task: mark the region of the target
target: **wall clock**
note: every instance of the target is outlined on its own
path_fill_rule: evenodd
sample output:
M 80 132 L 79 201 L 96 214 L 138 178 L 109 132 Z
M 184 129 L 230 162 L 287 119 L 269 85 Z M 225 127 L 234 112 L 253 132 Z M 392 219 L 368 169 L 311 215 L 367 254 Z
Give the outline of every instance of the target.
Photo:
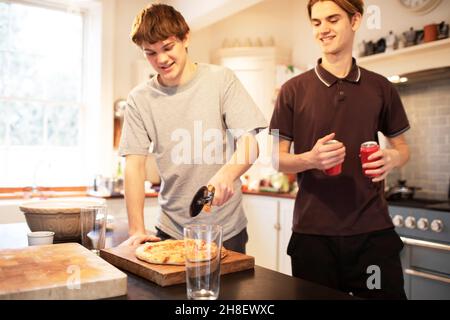
M 424 14 L 429 12 L 436 8 L 441 2 L 443 0 L 398 0 L 401 5 L 408 10 L 413 13 L 420 14 Z

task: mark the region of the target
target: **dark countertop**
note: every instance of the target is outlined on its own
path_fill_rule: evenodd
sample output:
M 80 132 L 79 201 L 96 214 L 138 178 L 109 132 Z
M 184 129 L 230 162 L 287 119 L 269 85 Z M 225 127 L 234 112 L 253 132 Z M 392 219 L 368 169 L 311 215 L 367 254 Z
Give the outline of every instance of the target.
M 221 276 L 221 286 L 219 299 L 234 300 L 301 300 L 312 299 L 335 300 L 351 300 L 355 298 L 345 293 L 341 292 L 307 281 L 296 278 L 255 265 L 255 269 L 228 274 Z M 149 281 L 128 272 L 124 272 L 128 275 L 128 295 L 114 298 L 115 299 L 141 300 L 141 299 L 172 300 L 177 300 L 186 299 L 186 285 L 184 284 L 166 287 L 161 287 Z M 0 249 L 5 248 L 18 248 L 27 246 L 27 233 L 29 229 L 26 223 L 16 223 L 14 224 L 0 224 Z M 127 238 L 127 220 L 116 220 L 113 238 L 113 245 L 117 245 Z
M 295 200 L 296 196 L 296 194 L 292 193 L 287 193 L 273 192 L 255 191 L 243 191 L 243 194 L 250 195 L 265 196 L 278 198 L 282 198 L 291 199 Z
M 412 199 L 410 200 L 388 200 L 388 205 L 391 206 L 395 206 L 411 208 L 425 209 L 443 211 L 450 211 L 449 202 L 447 201 L 438 200 L 422 199 Z
M 228 274 L 221 276 L 221 284 L 219 300 L 354 300 L 355 298 L 347 294 L 319 285 L 261 267 L 255 265 L 255 269 Z M 127 272 L 128 278 L 128 295 L 123 297 L 118 297 L 113 299 L 124 299 L 139 300 L 143 299 L 182 300 L 186 299 L 186 285 L 184 284 L 166 287 L 161 287 L 151 282 Z

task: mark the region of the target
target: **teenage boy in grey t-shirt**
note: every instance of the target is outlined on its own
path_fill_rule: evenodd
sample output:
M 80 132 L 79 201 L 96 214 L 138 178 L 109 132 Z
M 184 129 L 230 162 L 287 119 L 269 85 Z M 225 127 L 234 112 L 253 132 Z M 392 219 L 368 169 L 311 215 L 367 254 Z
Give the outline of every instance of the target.
M 119 153 L 126 157 L 125 180 L 125 193 L 129 222 L 129 239 L 124 243 L 132 245 L 157 239 L 145 233 L 143 212 L 144 200 L 145 161 L 151 142 L 162 181 L 159 196 L 160 212 L 157 225 L 157 238 L 182 238 L 183 226 L 189 223 L 218 224 L 223 227 L 224 247 L 244 253 L 247 239 L 246 226 L 247 222 L 241 203 L 240 177 L 252 165 L 251 155 L 256 156 L 258 147 L 254 134 L 267 125 L 265 119 L 239 81 L 231 71 L 223 67 L 191 62 L 187 53 L 189 41 L 189 28 L 180 13 L 170 6 L 158 4 L 149 6 L 136 17 L 131 38 L 144 52 L 148 61 L 159 74 L 148 81 L 134 88 L 129 95 Z M 189 206 L 197 190 L 204 185 L 214 185 L 215 195 L 211 213 L 202 212 L 192 219 L 189 214 Z M 235 140 L 238 146 L 234 150 Z

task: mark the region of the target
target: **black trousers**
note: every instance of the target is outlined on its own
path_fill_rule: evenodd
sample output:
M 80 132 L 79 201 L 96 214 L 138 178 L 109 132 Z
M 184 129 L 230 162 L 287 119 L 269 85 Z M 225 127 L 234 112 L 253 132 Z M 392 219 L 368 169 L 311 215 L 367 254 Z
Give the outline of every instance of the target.
M 371 299 L 406 299 L 404 288 L 403 272 L 399 255 L 404 246 L 400 238 L 393 228 L 386 230 L 353 236 L 324 236 L 293 233 L 288 246 L 287 252 L 291 257 L 292 270 L 293 276 L 297 277 L 364 298 Z
M 245 227 L 242 231 L 233 237 L 223 242 L 223 245 L 226 249 L 245 254 L 246 252 L 246 244 L 248 241 L 248 237 L 247 230 Z M 171 239 L 171 236 L 156 227 L 157 233 L 155 235 L 163 240 Z

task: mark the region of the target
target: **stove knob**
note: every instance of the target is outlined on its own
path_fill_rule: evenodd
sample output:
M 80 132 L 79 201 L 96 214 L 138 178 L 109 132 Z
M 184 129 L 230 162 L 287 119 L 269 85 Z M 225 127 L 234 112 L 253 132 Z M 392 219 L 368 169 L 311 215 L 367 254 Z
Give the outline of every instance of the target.
M 408 216 L 405 221 L 405 226 L 410 229 L 415 229 L 416 227 L 416 219 L 414 217 L 410 216 Z
M 402 216 L 400 215 L 395 215 L 392 219 L 393 223 L 395 227 L 403 227 L 404 225 L 404 220 Z
M 438 233 L 443 231 L 444 227 L 444 225 L 442 221 L 437 219 L 438 220 L 433 220 L 431 224 L 431 230 Z
M 420 218 L 417 222 L 417 228 L 420 230 L 424 231 L 428 230 L 429 226 L 429 222 L 428 219 L 424 218 Z

